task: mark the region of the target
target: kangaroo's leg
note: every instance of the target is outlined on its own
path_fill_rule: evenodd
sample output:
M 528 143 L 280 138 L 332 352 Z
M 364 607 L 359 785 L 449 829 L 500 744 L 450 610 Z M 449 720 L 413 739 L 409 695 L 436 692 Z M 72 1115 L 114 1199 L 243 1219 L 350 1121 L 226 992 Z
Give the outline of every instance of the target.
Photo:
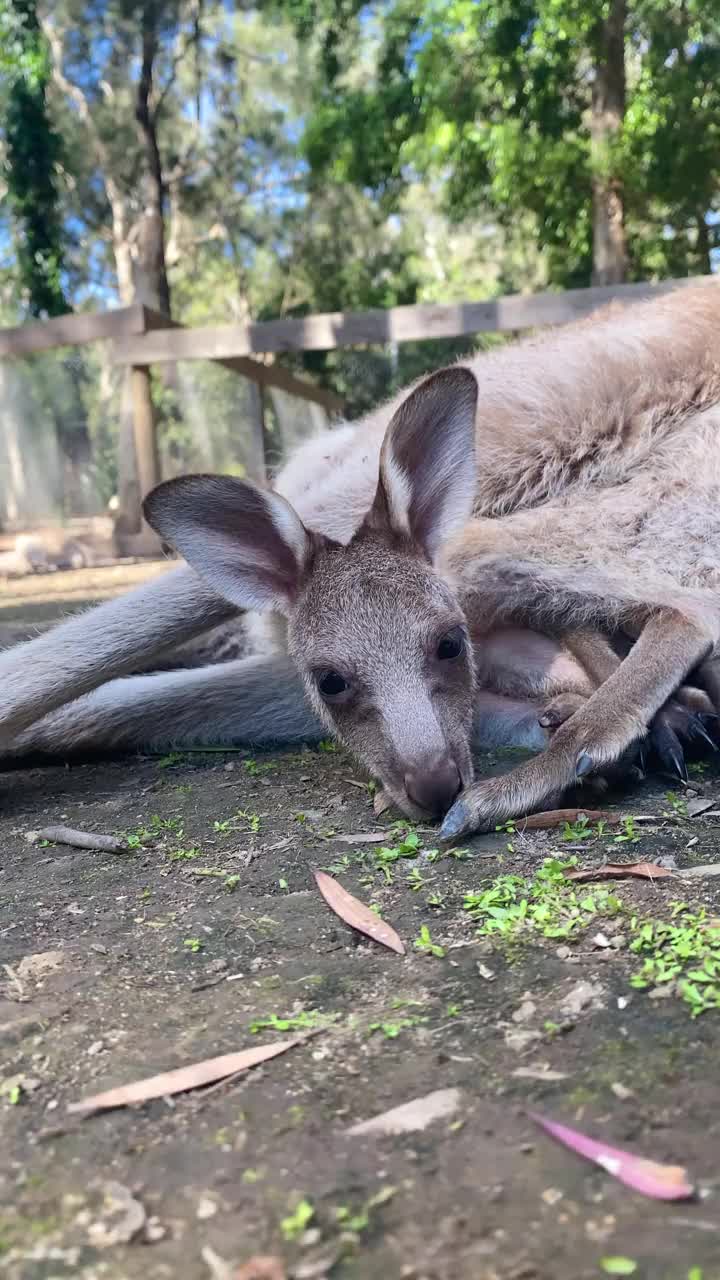
M 0 742 L 7 743 L 34 721 L 109 680 L 144 665 L 172 644 L 181 642 L 238 613 L 237 609 L 211 591 L 192 570 L 185 566 L 87 612 L 76 615 L 37 638 L 0 653 Z
M 485 829 L 510 818 L 532 811 L 569 787 L 576 779 L 617 760 L 632 742 L 646 733 L 648 724 L 692 669 L 704 661 L 713 650 L 714 640 L 705 624 L 667 606 L 646 614 L 644 625 L 630 653 L 585 704 L 557 730 L 549 746 L 541 755 L 503 777 L 475 784 L 456 801 L 442 825 L 441 836 L 451 840 L 471 831 Z M 639 621 L 638 605 L 634 603 L 634 618 Z
M 306 702 L 300 679 L 289 657 L 256 657 L 197 669 L 116 679 L 38 721 L 15 739 L 4 756 L 7 762 L 35 752 L 64 756 L 89 750 L 112 750 L 244 743 L 258 745 L 318 740 L 326 731 Z

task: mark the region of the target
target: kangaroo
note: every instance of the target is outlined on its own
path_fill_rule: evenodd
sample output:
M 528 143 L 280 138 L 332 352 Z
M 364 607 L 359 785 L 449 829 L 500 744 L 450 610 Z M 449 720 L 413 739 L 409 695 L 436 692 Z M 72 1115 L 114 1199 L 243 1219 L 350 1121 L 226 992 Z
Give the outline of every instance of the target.
M 720 358 L 716 355 L 720 286 L 708 281 L 632 307 L 612 306 L 586 320 L 440 370 L 359 423 L 332 430 L 302 445 L 268 490 L 221 476 L 187 476 L 159 485 L 144 502 L 147 521 L 188 563 L 126 596 L 110 602 L 0 656 L 0 731 L 6 754 L 217 742 L 298 742 L 331 731 L 351 749 L 408 816 L 445 815 L 439 835 L 449 841 L 553 802 L 576 782 L 607 771 L 648 734 L 666 764 L 683 773 L 683 741 L 708 735 L 705 717 L 720 713 Z M 473 781 L 473 749 L 478 746 L 527 746 L 539 754 L 506 775 Z M 208 657 L 216 638 L 230 661 L 142 675 L 198 635 Z M 267 614 L 258 656 L 243 656 L 246 611 Z

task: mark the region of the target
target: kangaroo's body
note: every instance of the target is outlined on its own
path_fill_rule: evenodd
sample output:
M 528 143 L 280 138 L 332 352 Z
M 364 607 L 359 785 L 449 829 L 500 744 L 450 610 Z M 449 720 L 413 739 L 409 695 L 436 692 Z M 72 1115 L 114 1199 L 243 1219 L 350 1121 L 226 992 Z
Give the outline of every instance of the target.
M 710 281 L 631 308 L 612 308 L 575 326 L 487 354 L 438 374 L 357 424 L 341 427 L 303 444 L 276 479 L 274 496 L 222 478 L 190 477 L 159 487 L 148 501 L 148 518 L 199 573 L 184 568 L 0 657 L 0 728 L 10 752 L 216 741 L 297 741 L 334 729 L 409 813 L 442 812 L 456 801 L 444 824 L 447 837 L 512 816 L 549 800 L 582 775 L 613 763 L 652 723 L 665 754 L 682 763 L 677 734 L 704 730 L 693 713 L 720 712 L 720 286 Z M 542 754 L 507 777 L 472 784 L 472 737 L 485 743 L 531 746 Z M 169 666 L 168 649 L 185 644 L 184 663 L 208 666 L 113 679 L 152 665 Z M 260 609 L 264 617 L 249 626 L 240 611 Z M 682 687 L 690 672 L 705 689 Z M 245 657 L 250 637 L 260 656 Z

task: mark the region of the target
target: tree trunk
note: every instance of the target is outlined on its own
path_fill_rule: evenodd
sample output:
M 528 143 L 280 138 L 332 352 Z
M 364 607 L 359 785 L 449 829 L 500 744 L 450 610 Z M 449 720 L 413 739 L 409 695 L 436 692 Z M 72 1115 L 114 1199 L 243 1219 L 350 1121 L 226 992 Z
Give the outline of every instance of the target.
M 591 154 L 593 193 L 593 284 L 607 285 L 624 282 L 627 270 L 627 249 L 624 223 L 623 182 L 619 172 L 616 151 L 623 125 L 625 109 L 625 34 L 626 0 L 610 0 L 608 18 L 597 25 L 595 32 L 595 75 L 592 92 L 591 119 Z
M 144 213 L 137 230 L 137 256 L 136 299 L 169 317 L 171 313 L 170 292 L 167 274 L 165 252 L 165 186 L 157 134 L 157 124 L 151 105 L 154 60 L 157 50 L 156 6 L 153 0 L 146 0 L 142 12 L 142 61 L 136 96 L 135 113 L 146 161 Z
M 712 274 L 711 248 L 709 230 L 705 214 L 702 210 L 697 213 L 697 225 L 696 252 L 701 273 L 706 274 Z

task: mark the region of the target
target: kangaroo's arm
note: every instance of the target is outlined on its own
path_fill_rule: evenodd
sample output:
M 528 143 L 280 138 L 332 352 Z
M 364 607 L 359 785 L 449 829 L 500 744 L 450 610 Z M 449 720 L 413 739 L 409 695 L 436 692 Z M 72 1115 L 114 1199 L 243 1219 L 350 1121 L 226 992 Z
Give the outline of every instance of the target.
M 237 613 L 237 609 L 216 595 L 190 568 L 181 567 L 116 599 L 70 618 L 44 635 L 0 653 L 0 743 L 8 743 L 25 728 L 54 709 L 81 696 L 105 682 L 143 665 L 174 643 L 180 643 Z

